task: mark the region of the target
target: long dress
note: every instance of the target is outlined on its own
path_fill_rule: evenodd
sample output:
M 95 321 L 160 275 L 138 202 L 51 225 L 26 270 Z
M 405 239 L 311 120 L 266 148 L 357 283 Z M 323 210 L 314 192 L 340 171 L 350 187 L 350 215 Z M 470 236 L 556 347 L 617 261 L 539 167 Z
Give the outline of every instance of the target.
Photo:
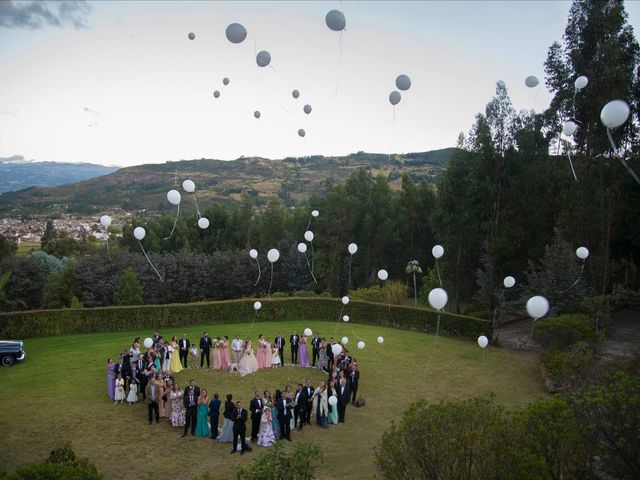
M 174 349 L 171 353 L 170 366 L 170 372 L 173 374 L 178 373 L 183 370 L 183 368 L 179 356 L 179 347 L 177 343 L 173 342 L 172 341 L 171 346 Z
M 240 361 L 239 368 L 240 374 L 244 376 L 244 375 L 248 374 L 253 373 L 259 370 L 257 360 L 250 345 L 246 347 L 246 348 L 242 357 Z
M 270 368 L 272 365 L 272 346 L 268 341 L 264 341 L 264 359 L 265 367 L 263 368 Z
M 326 427 L 327 425 L 328 406 L 327 399 L 327 389 L 321 392 L 319 386 L 314 393 L 315 396 L 314 401 L 316 408 L 316 423 L 321 426 Z
M 120 378 L 115 380 L 115 390 L 114 401 L 123 401 L 125 400 L 125 396 L 124 379 Z
M 258 364 L 258 368 L 263 369 L 261 368 L 265 368 L 264 346 L 265 342 L 261 339 L 259 339 L 256 351 L 256 359 Z
M 183 391 L 178 391 L 176 392 L 171 392 L 169 397 L 170 397 L 172 406 L 170 419 L 173 427 L 183 427 L 185 424 L 185 410 L 182 399 L 183 395 Z
M 335 406 L 331 406 L 328 402 L 328 399 L 327 402 L 327 406 L 329 411 L 328 416 L 328 423 L 331 424 L 338 424 L 338 420 L 337 403 Z M 327 395 L 329 399 L 332 395 L 336 395 L 336 391 L 328 388 L 327 390 L 328 394 Z
M 309 367 L 309 359 L 308 355 L 307 346 L 304 342 L 299 345 L 299 353 L 298 351 L 300 367 L 305 367 L 305 368 Z
M 130 382 L 129 391 L 126 400 L 129 403 L 135 403 L 138 401 L 137 392 L 137 384 L 134 380 Z
M 213 368 L 216 369 L 222 369 L 222 354 L 221 350 L 220 345 L 217 341 L 213 346 Z
M 159 387 L 160 390 L 159 395 L 159 399 L 158 403 L 159 407 L 159 411 L 160 417 L 166 417 L 165 404 L 164 396 L 165 390 L 164 382 L 160 382 Z
M 195 435 L 199 437 L 210 437 L 210 430 L 208 422 L 208 407 L 207 403 L 200 403 L 197 408 L 197 419 L 196 430 Z
M 326 350 L 325 348 L 321 348 L 319 351 L 319 356 L 317 366 L 319 370 L 323 371 L 327 371 L 328 365 L 328 361 L 327 357 Z
M 261 419 L 257 443 L 259 446 L 266 447 L 272 446 L 276 440 L 272 427 L 272 414 L 271 410 L 267 407 L 264 408 Z
M 114 401 L 115 393 L 115 369 L 116 363 L 110 363 L 107 367 L 108 374 L 107 379 L 107 393 L 110 399 Z
M 230 359 L 229 346 L 228 341 L 224 340 L 222 341 L 221 342 L 221 368 L 224 370 L 228 370 L 231 364 Z
M 231 416 L 234 409 L 235 408 L 233 402 L 227 401 L 225 404 L 225 409 L 223 414 L 224 420 L 221 432 L 217 438 L 219 442 L 226 443 L 231 443 L 233 440 L 233 421 L 231 420 Z
M 279 352 L 277 348 L 275 348 L 273 349 L 272 358 L 272 363 L 271 361 L 272 366 L 277 367 L 281 365 L 280 357 L 279 356 Z

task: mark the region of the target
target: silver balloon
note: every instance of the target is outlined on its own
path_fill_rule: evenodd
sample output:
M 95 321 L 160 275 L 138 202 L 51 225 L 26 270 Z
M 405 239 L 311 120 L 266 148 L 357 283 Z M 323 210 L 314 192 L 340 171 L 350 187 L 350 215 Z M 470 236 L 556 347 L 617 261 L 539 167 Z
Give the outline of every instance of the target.
M 401 96 L 400 92 L 396 91 L 392 91 L 389 95 L 389 102 L 393 105 L 395 106 L 396 105 L 400 102 L 401 98 Z
M 341 31 L 345 29 L 346 25 L 346 19 L 344 15 L 341 11 L 337 10 L 332 10 L 327 13 L 325 19 L 326 23 L 329 28 L 334 31 Z
M 404 91 L 408 90 L 411 86 L 411 81 L 409 77 L 406 75 L 402 74 L 397 77 L 395 82 L 396 86 L 399 90 Z
M 220 92 L 217 90 L 215 90 L 213 94 L 214 98 L 219 98 L 220 96 Z
M 299 98 L 300 94 L 300 92 L 296 89 L 295 89 L 292 91 L 292 95 L 294 99 L 295 99 Z
M 254 117 L 257 119 L 258 119 L 262 116 L 261 115 L 260 111 L 257 111 L 257 109 L 254 113 Z
M 226 37 L 231 43 L 238 44 L 244 41 L 247 35 L 246 28 L 242 25 L 238 23 L 231 23 L 226 29 Z
M 256 62 L 259 67 L 265 67 L 269 65 L 271 61 L 271 57 L 270 53 L 264 50 L 263 50 L 259 52 L 258 53 L 256 57 Z
M 527 76 L 525 80 L 525 85 L 530 88 L 532 88 L 538 85 L 539 83 L 539 81 L 537 77 L 533 76 Z
M 223 77 L 223 85 L 225 85 L 225 86 L 229 84 L 230 80 L 229 82 L 229 78 L 225 77 L 224 79 Z
M 310 114 L 312 110 L 312 107 L 310 105 L 306 104 L 305 106 L 304 104 L 303 110 L 305 114 Z
M 305 137 L 306 133 L 304 129 L 299 129 L 298 131 L 298 135 L 301 137 Z
M 188 37 L 190 40 L 194 40 L 195 38 L 195 34 L 192 32 L 191 31 L 188 35 Z

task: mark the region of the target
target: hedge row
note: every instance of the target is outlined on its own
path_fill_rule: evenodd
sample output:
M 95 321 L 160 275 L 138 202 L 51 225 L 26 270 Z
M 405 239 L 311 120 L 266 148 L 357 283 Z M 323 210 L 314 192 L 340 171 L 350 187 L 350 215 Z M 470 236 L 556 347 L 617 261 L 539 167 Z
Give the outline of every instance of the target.
M 152 329 L 171 327 L 249 322 L 254 318 L 253 299 L 234 300 L 185 304 L 153 305 L 80 309 L 40 310 L 8 313 L 0 315 L 0 338 L 25 338 L 42 336 Z M 401 306 L 393 306 L 361 301 L 353 301 L 345 307 L 344 313 L 349 315 L 353 323 L 391 327 L 430 333 L 434 333 L 440 315 L 440 334 L 474 339 L 483 334 L 491 338 L 491 327 L 489 321 L 447 313 L 438 313 L 430 310 Z M 315 298 L 274 298 L 259 300 L 263 303 L 258 318 L 264 321 L 283 321 L 298 320 L 321 321 L 338 321 L 342 307 L 341 301 L 335 299 Z

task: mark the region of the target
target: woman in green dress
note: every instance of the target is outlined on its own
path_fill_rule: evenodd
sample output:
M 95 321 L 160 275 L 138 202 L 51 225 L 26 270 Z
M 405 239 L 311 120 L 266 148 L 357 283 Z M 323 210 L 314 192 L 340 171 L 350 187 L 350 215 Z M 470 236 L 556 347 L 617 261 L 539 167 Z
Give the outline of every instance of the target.
M 203 389 L 200 396 L 198 400 L 196 432 L 196 436 L 206 438 L 210 437 L 210 430 L 208 422 L 208 405 L 209 401 L 207 391 Z
M 336 396 L 335 382 L 331 379 L 328 384 L 327 394 L 328 402 L 328 424 L 338 424 L 337 402 L 336 405 L 331 405 L 331 397 Z

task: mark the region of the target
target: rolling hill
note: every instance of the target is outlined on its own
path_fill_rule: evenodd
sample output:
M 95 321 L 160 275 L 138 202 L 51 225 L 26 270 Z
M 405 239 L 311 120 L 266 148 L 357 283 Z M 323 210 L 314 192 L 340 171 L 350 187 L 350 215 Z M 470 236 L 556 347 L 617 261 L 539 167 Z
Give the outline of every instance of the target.
M 254 197 L 258 205 L 263 204 L 270 198 L 279 197 L 289 205 L 303 203 L 313 194 L 321 192 L 323 182 L 330 177 L 336 182 L 343 182 L 355 171 L 364 167 L 373 174 L 386 176 L 393 189 L 400 189 L 402 174 L 408 174 L 415 180 L 434 181 L 443 171 L 457 149 L 447 149 L 399 155 L 375 154 L 361 152 L 342 157 L 328 157 L 318 156 L 272 160 L 261 158 L 242 158 L 232 161 L 224 161 L 207 159 L 178 161 L 161 164 L 150 164 L 124 168 L 108 175 L 62 186 L 29 188 L 0 195 L 0 214 L 6 216 L 29 216 L 59 213 L 88 214 L 117 211 L 136 212 L 144 209 L 148 212 L 170 211 L 171 206 L 166 199 L 166 192 L 172 188 L 180 188 L 182 180 L 189 178 L 195 182 L 198 202 L 202 207 L 215 202 L 227 203 L 239 200 L 244 193 Z

